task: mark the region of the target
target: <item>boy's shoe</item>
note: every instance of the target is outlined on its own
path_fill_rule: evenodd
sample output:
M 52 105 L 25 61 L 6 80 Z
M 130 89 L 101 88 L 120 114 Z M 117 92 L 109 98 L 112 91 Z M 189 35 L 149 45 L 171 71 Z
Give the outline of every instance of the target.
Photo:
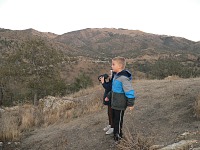
M 105 133 L 108 135 L 113 133 L 114 129 L 115 128 L 111 128 Z
M 114 135 L 114 140 L 117 141 L 121 140 L 123 138 L 118 134 L 116 135 Z
M 108 131 L 111 127 L 111 125 L 106 126 L 103 130 L 105 131 Z

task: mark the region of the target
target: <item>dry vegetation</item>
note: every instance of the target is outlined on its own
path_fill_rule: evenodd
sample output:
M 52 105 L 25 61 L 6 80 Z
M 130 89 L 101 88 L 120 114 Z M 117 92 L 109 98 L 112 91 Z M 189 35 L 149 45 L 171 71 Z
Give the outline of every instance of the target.
M 16 141 L 20 140 L 20 135 L 25 131 L 33 129 L 35 127 L 47 126 L 51 124 L 53 124 L 62 120 L 62 121 L 67 122 L 74 118 L 81 117 L 79 116 L 93 112 L 98 111 L 103 108 L 102 107 L 101 99 L 101 95 L 97 93 L 95 93 L 90 97 L 91 99 L 84 100 L 84 96 L 89 94 L 92 91 L 94 91 L 100 87 L 98 86 L 91 89 L 92 88 L 86 89 L 84 89 L 75 94 L 66 96 L 62 98 L 57 97 L 46 97 L 46 99 L 50 101 L 54 100 L 54 103 L 58 103 L 55 105 L 53 105 L 49 102 L 45 102 L 45 98 L 40 100 L 40 103 L 38 107 L 36 107 L 32 105 L 28 105 L 26 104 L 22 106 L 17 106 L 9 108 L 2 109 L 0 113 L 0 124 L 1 122 L 0 131 L 0 141 Z M 81 101 L 80 99 L 81 96 Z M 69 99 L 71 100 L 66 100 Z
M 119 150 L 149 150 L 150 148 L 153 144 L 153 139 L 149 138 L 147 138 L 143 136 L 136 132 L 135 133 L 131 133 L 128 128 L 126 130 L 124 140 L 123 138 L 117 146 Z

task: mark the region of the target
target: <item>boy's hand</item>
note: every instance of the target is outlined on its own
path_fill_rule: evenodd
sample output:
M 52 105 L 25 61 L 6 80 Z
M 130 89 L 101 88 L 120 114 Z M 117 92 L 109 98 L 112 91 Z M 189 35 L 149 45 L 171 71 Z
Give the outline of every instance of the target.
M 104 77 L 102 77 L 104 76 L 100 77 L 100 80 L 103 85 L 104 81 Z
M 132 106 L 128 108 L 130 109 L 128 110 L 132 111 L 134 108 L 134 106 Z
M 105 101 L 109 101 L 108 96 L 107 98 L 106 96 Z

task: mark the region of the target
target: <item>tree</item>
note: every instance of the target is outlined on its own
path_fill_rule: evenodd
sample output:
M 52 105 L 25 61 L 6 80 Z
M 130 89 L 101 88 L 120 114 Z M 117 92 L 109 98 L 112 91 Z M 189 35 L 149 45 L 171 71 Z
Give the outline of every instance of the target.
M 18 49 L 4 56 L 4 60 L 1 64 L 0 87 L 3 87 L 3 91 L 8 99 L 9 96 L 9 102 L 29 99 L 27 100 L 34 99 L 34 104 L 37 104 L 37 100 L 42 97 L 48 95 L 64 94 L 65 89 L 66 87 L 64 82 L 60 76 L 60 64 L 64 59 L 64 55 L 60 52 L 47 45 L 43 40 L 39 39 L 35 39 L 33 40 L 29 40 L 23 43 Z

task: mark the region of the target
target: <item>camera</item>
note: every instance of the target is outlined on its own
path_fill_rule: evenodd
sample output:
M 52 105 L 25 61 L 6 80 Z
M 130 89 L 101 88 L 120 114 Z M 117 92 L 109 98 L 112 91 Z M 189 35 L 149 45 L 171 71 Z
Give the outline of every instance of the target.
M 106 79 L 110 76 L 107 74 L 103 74 L 98 76 L 98 80 L 100 81 L 100 78 L 103 77 L 105 78 L 103 79 Z

